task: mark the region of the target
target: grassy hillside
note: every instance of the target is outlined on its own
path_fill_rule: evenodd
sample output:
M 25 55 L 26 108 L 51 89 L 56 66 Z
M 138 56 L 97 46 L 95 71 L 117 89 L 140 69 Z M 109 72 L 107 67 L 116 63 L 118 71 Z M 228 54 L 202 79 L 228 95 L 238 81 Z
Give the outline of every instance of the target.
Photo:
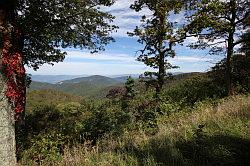
M 183 166 L 197 166 L 234 165 L 250 165 L 250 133 L 249 129 L 250 121 L 250 95 L 247 93 L 225 98 L 217 85 L 204 73 L 192 73 L 177 76 L 167 82 L 162 93 L 156 97 L 153 88 L 147 88 L 141 82 L 137 81 L 129 86 L 131 92 L 127 91 L 117 97 L 96 99 L 92 98 L 86 99 L 55 91 L 45 90 L 31 92 L 28 104 L 34 108 L 31 113 L 26 114 L 26 128 L 25 133 L 17 133 L 17 153 L 21 165 L 121 165 L 143 165 L 154 166 L 158 165 Z M 74 87 L 68 90 L 78 89 L 82 87 L 81 83 L 64 83 Z M 98 92 L 100 96 L 114 86 L 109 86 Z
M 74 148 L 66 148 L 62 157 L 57 159 L 42 160 L 39 164 L 44 165 L 88 165 L 93 166 L 98 165 L 102 166 L 111 165 L 129 165 L 138 166 L 143 165 L 154 166 L 158 165 L 181 166 L 195 165 L 199 166 L 222 165 L 250 165 L 250 133 L 249 129 L 250 121 L 250 96 L 238 96 L 222 99 L 218 101 L 218 106 L 206 101 L 198 103 L 192 110 L 185 110 L 168 115 L 162 116 L 157 119 L 159 126 L 158 132 L 154 135 L 148 134 L 142 127 L 138 130 L 126 130 L 123 135 L 118 137 L 106 136 L 93 147 L 87 142 Z M 25 165 L 37 163 L 30 160 L 23 160 L 19 162 Z

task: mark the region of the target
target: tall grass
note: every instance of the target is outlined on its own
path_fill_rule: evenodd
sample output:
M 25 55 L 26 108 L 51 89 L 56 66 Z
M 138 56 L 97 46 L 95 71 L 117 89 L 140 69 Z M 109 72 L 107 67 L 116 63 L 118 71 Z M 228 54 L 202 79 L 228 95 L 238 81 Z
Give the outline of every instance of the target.
M 163 165 L 200 165 L 250 165 L 250 132 L 249 128 L 250 124 L 250 96 L 238 95 L 240 96 L 231 97 L 220 100 L 217 102 L 206 101 L 197 103 L 191 110 L 173 113 L 169 115 L 163 116 L 158 119 L 159 131 L 156 135 L 149 135 L 141 129 L 138 131 L 127 131 L 121 136 L 117 138 L 106 137 L 100 141 L 93 147 L 87 144 L 72 148 L 66 148 L 63 155 L 59 160 L 35 162 L 36 161 L 29 161 L 21 160 L 19 165 L 49 165 L 76 166 L 80 165 L 95 166 L 130 166 L 144 165 L 148 166 Z

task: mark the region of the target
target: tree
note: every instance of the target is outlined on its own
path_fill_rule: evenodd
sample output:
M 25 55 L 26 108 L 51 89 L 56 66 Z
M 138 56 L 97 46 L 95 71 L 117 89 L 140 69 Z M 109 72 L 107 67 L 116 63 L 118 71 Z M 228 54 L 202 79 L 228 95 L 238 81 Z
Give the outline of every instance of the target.
M 125 93 L 124 98 L 131 99 L 133 99 L 134 98 L 136 93 L 135 90 L 135 81 L 130 75 L 127 79 L 127 81 L 125 83 L 126 95 Z
M 240 52 L 239 53 L 235 53 L 231 58 L 231 67 L 232 69 L 231 74 L 233 87 L 235 88 L 236 93 L 239 93 L 250 92 L 250 47 L 249 49 L 250 43 L 250 30 L 248 30 L 240 37 L 243 42 L 242 42 L 239 50 Z M 217 84 L 217 87 L 220 87 L 222 92 L 226 92 L 225 86 L 226 84 L 225 78 L 220 76 L 225 75 L 226 71 L 226 58 L 224 58 L 213 67 L 212 66 L 212 70 L 208 72 L 209 75 L 212 79 L 215 84 Z M 246 22 L 245 25 L 249 25 L 250 24 Z
M 250 92 L 250 56 L 249 56 L 245 54 L 234 54 L 231 59 L 231 66 L 232 70 L 231 74 L 232 80 L 232 84 L 234 87 L 236 93 L 241 93 Z M 226 71 L 226 58 L 225 58 L 219 62 L 213 67 L 212 67 L 211 71 L 208 72 L 209 77 L 212 78 L 213 83 L 216 84 L 217 87 L 220 88 L 220 92 L 221 92 L 223 96 L 225 96 L 227 91 L 226 90 L 226 81 L 224 77 L 220 77 L 223 75 L 225 75 Z
M 135 96 L 136 95 L 135 86 L 135 81 L 130 75 L 127 79 L 127 81 L 125 83 L 125 92 L 122 97 L 121 100 L 121 104 L 122 108 L 124 111 L 124 112 L 128 113 L 129 103 Z
M 138 12 L 145 7 L 149 9 L 153 14 L 153 15 L 149 17 L 143 16 L 141 20 L 142 24 L 140 27 L 137 26 L 133 33 L 127 33 L 131 36 L 139 36 L 138 42 L 144 45 L 144 48 L 139 52 L 141 53 L 137 59 L 137 60 L 142 62 L 148 66 L 152 67 L 153 69 L 157 69 L 157 71 L 151 72 L 145 72 L 144 76 L 149 77 L 148 83 L 153 85 L 156 89 L 156 94 L 159 94 L 164 84 L 164 80 L 167 75 L 166 69 L 176 68 L 176 66 L 173 66 L 168 62 L 167 57 L 175 57 L 175 52 L 173 49 L 173 47 L 177 41 L 174 31 L 175 24 L 169 21 L 168 17 L 170 12 L 174 10 L 177 14 L 180 11 L 182 4 L 180 1 L 174 0 L 138 0 L 140 1 L 135 1 L 131 8 Z
M 250 9 L 249 8 L 249 2 L 244 0 L 187 0 L 186 13 L 186 18 L 188 19 L 188 23 L 184 28 L 188 35 L 193 35 L 198 37 L 198 42 L 189 45 L 193 48 L 203 49 L 207 48 L 211 48 L 209 53 L 215 54 L 224 52 L 226 55 L 226 74 L 225 74 L 227 85 L 227 94 L 231 95 L 235 92 L 232 83 L 232 57 L 236 50 L 236 46 L 242 43 L 245 39 L 240 37 L 250 25 L 246 26 L 245 23 L 249 18 Z
M 100 11 L 98 6 L 103 5 L 107 6 L 112 5 L 113 0 L 85 0 L 87 1 L 74 0 L 0 0 L 0 39 L 1 43 L 0 52 L 0 69 L 1 95 L 0 106 L 1 110 L 0 117 L 1 122 L 0 153 L 0 163 L 3 165 L 15 165 L 15 151 L 14 120 L 12 115 L 15 114 L 16 120 L 21 119 L 24 112 L 25 104 L 25 73 L 24 64 L 37 70 L 42 64 L 62 61 L 67 53 L 61 51 L 60 48 L 71 47 L 85 49 L 89 49 L 93 52 L 104 49 L 104 46 L 114 39 L 108 35 L 117 27 L 109 24 L 113 18 L 110 14 Z

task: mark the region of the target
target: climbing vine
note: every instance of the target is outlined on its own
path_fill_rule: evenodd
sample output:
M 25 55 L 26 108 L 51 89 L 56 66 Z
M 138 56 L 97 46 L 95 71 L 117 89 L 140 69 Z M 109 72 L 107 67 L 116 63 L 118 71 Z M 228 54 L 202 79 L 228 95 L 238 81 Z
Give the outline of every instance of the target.
M 24 80 L 25 76 L 25 69 L 23 65 L 23 57 L 21 51 L 18 51 L 18 46 L 19 45 L 15 44 L 19 42 L 11 42 L 14 40 L 18 40 L 19 33 L 15 33 L 15 35 L 11 35 L 11 33 L 4 33 L 3 36 L 2 62 L 2 66 L 3 72 L 7 79 L 7 89 L 5 93 L 5 94 L 11 103 L 14 108 L 16 115 L 16 120 L 18 119 L 20 114 L 24 112 L 25 100 L 25 96 L 26 88 Z

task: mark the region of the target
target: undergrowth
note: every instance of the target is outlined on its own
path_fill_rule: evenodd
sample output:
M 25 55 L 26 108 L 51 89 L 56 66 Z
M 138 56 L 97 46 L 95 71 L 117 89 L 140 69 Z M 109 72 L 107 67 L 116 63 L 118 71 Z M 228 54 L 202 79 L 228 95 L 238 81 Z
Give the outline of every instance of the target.
M 69 166 L 86 165 L 111 166 L 115 165 L 120 166 L 125 165 L 137 166 L 144 165 L 148 166 L 163 165 L 195 165 L 199 166 L 204 165 L 250 165 L 250 133 L 249 129 L 250 121 L 250 95 L 238 95 L 238 96 L 221 99 L 215 102 L 210 100 L 206 100 L 198 102 L 187 110 L 178 111 L 174 111 L 169 114 L 163 114 L 157 118 L 158 132 L 148 134 L 148 132 L 143 126 L 131 127 L 119 128 L 123 131 L 122 134 L 114 134 L 107 132 L 101 136 L 93 146 L 93 142 L 85 141 L 80 144 L 65 145 L 62 153 L 56 158 L 42 158 L 44 159 L 31 158 L 32 149 L 29 153 L 27 148 L 19 162 L 20 165 L 56 165 Z M 104 124 L 108 126 L 101 130 L 106 130 L 113 124 Z M 100 115 L 105 118 L 104 114 Z M 85 113 L 86 115 L 92 113 Z

